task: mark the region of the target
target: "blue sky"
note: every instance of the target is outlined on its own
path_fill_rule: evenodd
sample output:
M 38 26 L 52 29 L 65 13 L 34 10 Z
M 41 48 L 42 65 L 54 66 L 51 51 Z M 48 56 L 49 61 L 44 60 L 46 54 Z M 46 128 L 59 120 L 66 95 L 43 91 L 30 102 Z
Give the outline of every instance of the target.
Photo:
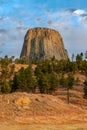
M 68 51 L 71 58 L 72 53 L 76 53 L 75 54 L 82 52 L 84 53 L 87 49 L 87 0 L 0 0 L 0 56 L 3 56 L 7 54 L 9 56 L 15 55 L 14 56 L 19 58 L 22 47 L 24 38 L 24 37 L 28 29 L 35 27 L 45 27 L 52 28 L 58 31 L 59 31 L 62 36 L 64 43 L 65 47 Z

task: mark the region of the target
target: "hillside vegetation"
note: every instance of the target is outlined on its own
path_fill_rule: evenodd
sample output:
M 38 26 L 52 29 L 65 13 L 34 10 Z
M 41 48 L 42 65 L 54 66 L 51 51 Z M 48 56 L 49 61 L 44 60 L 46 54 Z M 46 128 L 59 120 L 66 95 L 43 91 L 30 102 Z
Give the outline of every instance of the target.
M 85 78 L 83 82 L 82 83 L 84 87 L 84 98 L 87 98 L 87 62 L 86 60 L 82 60 L 82 55 L 77 55 L 76 60 L 77 61 L 63 60 L 57 61 L 54 56 L 51 60 L 47 60 L 33 61 L 33 63 L 29 65 L 24 63 L 28 63 L 23 59 L 19 59 L 13 60 L 14 57 L 8 58 L 8 56 L 4 56 L 6 57 L 0 59 L 0 92 L 3 93 L 9 93 L 19 91 L 31 93 L 35 93 L 37 92 L 47 94 L 52 94 L 58 91 L 59 87 L 64 88 L 67 90 L 67 101 L 69 104 L 69 90 L 73 88 L 74 85 L 78 85 L 80 81 L 79 76 L 77 77 L 74 75 L 77 73 L 83 74 Z
M 77 128 L 87 128 L 87 124 L 86 126 L 87 120 L 87 61 L 82 59 L 81 57 L 75 61 L 66 60 L 57 61 L 54 56 L 51 60 L 44 60 L 36 62 L 36 61 L 31 64 L 32 65 L 25 64 L 26 62 L 23 58 L 23 61 L 19 59 L 15 60 L 11 59 L 12 58 L 5 57 L 0 59 L 0 112 L 0 121 L 3 122 L 12 122 L 24 124 L 49 124 L 53 126 L 54 125 L 55 125 L 55 129 L 58 128 L 56 125 L 62 125 L 62 127 L 67 128 L 65 126 L 71 124 L 79 124 L 78 127 L 74 127 Z M 68 129 L 71 130 L 73 129 Z

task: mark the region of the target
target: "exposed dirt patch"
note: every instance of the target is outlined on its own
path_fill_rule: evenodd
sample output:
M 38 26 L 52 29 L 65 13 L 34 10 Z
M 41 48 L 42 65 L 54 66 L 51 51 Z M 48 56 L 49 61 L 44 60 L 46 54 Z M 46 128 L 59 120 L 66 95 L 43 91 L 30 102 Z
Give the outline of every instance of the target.
M 70 91 L 70 103 L 68 106 L 66 99 L 66 90 L 63 88 L 59 88 L 57 92 L 53 95 L 39 94 L 31 94 L 23 92 L 24 93 L 18 92 L 17 92 L 10 94 L 4 94 L 0 95 L 0 130 L 8 130 L 6 129 L 13 130 L 63 130 L 61 129 L 68 130 L 87 130 L 87 99 L 84 99 L 83 96 L 83 83 L 85 79 L 85 77 L 81 74 L 75 74 L 76 78 L 79 76 L 80 83 L 71 90 Z
M 66 102 L 66 96 L 64 95 L 58 95 L 54 96 L 52 95 L 48 95 L 42 94 L 44 95 L 38 94 L 18 93 L 6 94 L 0 95 L 0 121 L 8 121 L 17 122 L 23 124 L 39 124 L 37 123 L 44 124 L 73 124 L 83 122 L 87 122 L 87 100 L 82 98 L 82 96 L 80 92 L 78 92 L 78 97 L 76 96 L 73 97 L 73 95 L 76 95 L 76 92 L 74 90 L 70 92 L 72 93 L 71 95 L 70 102 L 69 106 Z

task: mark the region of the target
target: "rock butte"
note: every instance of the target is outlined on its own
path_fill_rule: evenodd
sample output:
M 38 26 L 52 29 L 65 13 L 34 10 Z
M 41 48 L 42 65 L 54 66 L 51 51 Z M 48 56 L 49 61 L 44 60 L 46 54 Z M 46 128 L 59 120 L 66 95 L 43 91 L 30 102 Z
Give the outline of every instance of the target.
M 65 59 L 65 60 L 68 59 L 68 54 L 65 48 L 64 49 L 64 45 L 61 35 L 59 34 L 60 33 L 52 29 L 46 28 L 31 28 L 33 29 L 29 29 L 26 34 L 24 40 L 24 42 L 21 53 L 20 58 L 24 58 L 28 60 L 28 62 L 31 62 L 35 60 L 47 59 L 51 59 L 53 57 L 58 60 Z

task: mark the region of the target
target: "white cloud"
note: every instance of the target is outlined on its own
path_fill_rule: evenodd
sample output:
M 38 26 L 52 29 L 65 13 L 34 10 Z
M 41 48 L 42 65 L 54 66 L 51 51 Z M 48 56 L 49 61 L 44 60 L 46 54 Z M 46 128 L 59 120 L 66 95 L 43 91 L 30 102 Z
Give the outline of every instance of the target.
M 0 29 L 0 46 L 4 40 L 8 38 L 8 30 L 2 29 Z
M 86 11 L 80 9 L 76 9 L 78 10 L 73 11 L 73 14 L 78 16 L 82 15 L 86 13 Z
M 0 31 L 0 52 L 1 50 L 5 50 L 4 52 L 8 54 L 9 55 L 14 55 L 19 56 L 20 54 L 23 43 L 24 37 L 26 32 L 29 28 L 30 27 L 26 26 L 30 24 L 30 26 L 33 25 L 33 27 L 37 25 L 42 25 L 43 23 L 46 27 L 53 28 L 58 31 L 59 31 L 63 38 L 64 43 L 66 48 L 71 56 L 73 52 L 74 53 L 77 53 L 86 51 L 87 45 L 86 40 L 87 42 L 87 12 L 84 10 L 78 9 L 74 9 L 58 10 L 57 12 L 53 12 L 50 10 L 47 11 L 47 8 L 46 10 L 43 17 L 42 13 L 43 15 L 42 11 L 39 15 L 33 14 L 36 12 L 30 13 L 32 12 L 27 12 L 27 15 L 26 15 L 26 11 L 20 12 L 22 14 L 20 14 L 21 16 L 25 15 L 27 16 L 20 19 L 13 19 L 13 17 L 7 17 L 9 16 L 4 17 L 0 17 L 0 23 L 6 22 L 9 21 L 10 30 L 6 30 L 2 29 L 4 28 L 3 26 L 1 30 Z M 17 5 L 14 7 L 18 8 L 18 5 Z M 6 50 L 4 49 L 7 48 Z M 23 22 L 22 20 L 23 18 Z M 9 42 L 9 46 L 8 44 Z M 5 47 L 4 45 L 5 43 Z
M 6 16 L 7 17 L 0 17 L 0 23 L 1 23 L 5 22 L 10 21 L 10 17 Z
M 66 14 L 70 14 L 78 16 L 82 16 L 86 14 L 87 14 L 87 11 L 86 11 L 82 9 L 71 8 L 63 10 L 63 13 Z
M 87 49 L 87 20 L 86 11 L 84 10 L 75 9 L 71 10 L 70 9 L 68 10 L 67 8 L 67 11 L 61 11 L 57 13 L 58 12 L 49 15 L 49 21 L 52 21 L 50 22 L 47 21 L 47 26 L 55 29 L 60 32 L 61 36 L 62 35 L 65 46 L 69 53 L 69 54 L 71 58 L 72 53 L 76 53 L 75 54 L 82 52 L 84 53 Z M 75 19 L 77 21 L 74 21 L 74 17 Z M 56 16 L 56 21 L 55 19 Z
M 8 54 L 8 56 L 15 55 L 17 58 L 19 56 L 22 48 L 24 37 L 25 34 L 29 28 L 30 27 L 23 26 L 25 25 L 18 24 L 18 26 L 12 29 L 7 30 L 3 29 L 0 29 L 0 51 L 1 53 L 2 51 L 1 56 L 7 55 L 5 54 Z

